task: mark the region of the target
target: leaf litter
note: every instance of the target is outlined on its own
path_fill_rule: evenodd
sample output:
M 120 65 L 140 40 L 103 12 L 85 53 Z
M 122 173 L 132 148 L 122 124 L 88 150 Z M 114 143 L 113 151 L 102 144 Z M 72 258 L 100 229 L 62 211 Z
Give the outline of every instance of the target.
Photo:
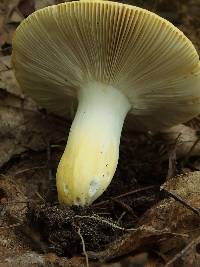
M 40 1 L 32 0 L 10 0 L 0 2 L 0 151 L 0 266 L 109 266 L 113 267 L 134 266 L 200 266 L 200 217 L 199 213 L 200 193 L 200 148 L 199 139 L 200 119 L 196 118 L 185 125 L 180 125 L 164 133 L 130 133 L 132 127 L 125 128 L 122 137 L 118 169 L 110 187 L 92 206 L 84 209 L 75 207 L 69 208 L 58 205 L 55 183 L 55 176 L 56 168 L 63 150 L 70 125 L 70 121 L 66 123 L 60 118 L 48 114 L 30 99 L 23 95 L 15 79 L 10 60 L 12 38 L 16 28 L 22 20 L 35 10 L 43 7 L 61 2 L 53 0 Z M 145 1 L 140 0 L 128 2 L 151 10 L 167 18 L 179 27 L 193 41 L 199 52 L 200 44 L 199 18 L 200 1 L 193 1 L 151 0 Z

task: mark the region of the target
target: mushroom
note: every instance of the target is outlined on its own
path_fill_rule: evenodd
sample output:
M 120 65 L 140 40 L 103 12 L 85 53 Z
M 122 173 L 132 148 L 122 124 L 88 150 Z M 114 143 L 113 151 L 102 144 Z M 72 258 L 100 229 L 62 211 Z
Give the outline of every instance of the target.
M 56 177 L 59 202 L 68 205 L 89 205 L 103 193 L 111 182 L 117 166 L 119 154 L 120 137 L 125 117 L 128 113 L 133 117 L 135 125 L 141 125 L 148 130 L 163 130 L 188 120 L 200 113 L 200 65 L 198 55 L 190 40 L 179 30 L 168 21 L 149 11 L 133 6 L 114 2 L 85 0 L 65 3 L 44 8 L 35 12 L 22 22 L 15 34 L 13 44 L 13 61 L 16 77 L 23 90 L 49 111 L 65 117 L 70 106 L 70 100 L 78 98 L 78 108 L 69 133 L 67 144 L 59 164 Z

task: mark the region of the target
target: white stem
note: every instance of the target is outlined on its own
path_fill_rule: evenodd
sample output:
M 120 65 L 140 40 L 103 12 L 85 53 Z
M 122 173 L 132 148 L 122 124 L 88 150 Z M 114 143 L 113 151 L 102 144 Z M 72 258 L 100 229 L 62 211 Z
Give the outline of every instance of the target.
M 86 85 L 79 91 L 79 106 L 69 134 L 67 145 L 58 167 L 57 174 L 57 186 L 59 201 L 68 205 L 89 205 L 103 193 L 110 183 L 117 167 L 119 152 L 119 147 L 121 132 L 124 120 L 127 113 L 130 108 L 130 105 L 126 97 L 118 90 L 110 86 L 94 82 Z

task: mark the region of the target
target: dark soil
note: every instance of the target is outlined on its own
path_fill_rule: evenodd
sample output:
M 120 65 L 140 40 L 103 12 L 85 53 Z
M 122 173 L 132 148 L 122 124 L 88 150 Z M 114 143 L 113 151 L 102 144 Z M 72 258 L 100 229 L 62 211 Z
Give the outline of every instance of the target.
M 137 225 L 138 220 L 145 211 L 161 199 L 161 194 L 159 190 L 159 185 L 161 185 L 165 179 L 168 169 L 168 162 L 166 159 L 166 153 L 162 156 L 159 151 L 161 144 L 161 140 L 159 141 L 158 137 L 153 137 L 149 135 L 136 135 L 134 139 L 132 134 L 123 133 L 120 149 L 120 158 L 117 170 L 112 182 L 108 189 L 92 206 L 83 209 L 76 207 L 69 208 L 60 206 L 55 198 L 56 191 L 53 179 L 51 189 L 45 196 L 45 202 L 41 205 L 31 205 L 27 213 L 28 222 L 30 226 L 40 234 L 43 241 L 47 243 L 47 251 L 70 257 L 76 254 L 80 254 L 83 250 L 78 231 L 79 229 L 88 251 L 101 251 L 110 243 L 125 233 L 127 228 L 131 228 Z M 45 192 L 40 192 L 43 196 Z

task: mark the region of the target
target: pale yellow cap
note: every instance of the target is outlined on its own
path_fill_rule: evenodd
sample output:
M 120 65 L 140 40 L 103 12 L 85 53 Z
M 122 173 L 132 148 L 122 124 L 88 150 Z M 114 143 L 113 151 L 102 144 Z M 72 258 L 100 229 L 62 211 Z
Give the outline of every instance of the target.
M 128 98 L 132 106 L 131 112 L 137 121 L 149 129 L 160 129 L 169 127 L 188 120 L 200 113 L 200 66 L 198 54 L 190 41 L 180 30 L 164 19 L 146 10 L 133 6 L 107 1 L 87 1 L 70 2 L 48 7 L 37 11 L 24 20 L 18 28 L 13 41 L 13 62 L 17 79 L 24 91 L 31 96 L 50 111 L 63 116 L 67 114 L 67 97 L 76 97 L 76 91 L 89 81 L 95 81 L 108 84 L 122 91 Z

